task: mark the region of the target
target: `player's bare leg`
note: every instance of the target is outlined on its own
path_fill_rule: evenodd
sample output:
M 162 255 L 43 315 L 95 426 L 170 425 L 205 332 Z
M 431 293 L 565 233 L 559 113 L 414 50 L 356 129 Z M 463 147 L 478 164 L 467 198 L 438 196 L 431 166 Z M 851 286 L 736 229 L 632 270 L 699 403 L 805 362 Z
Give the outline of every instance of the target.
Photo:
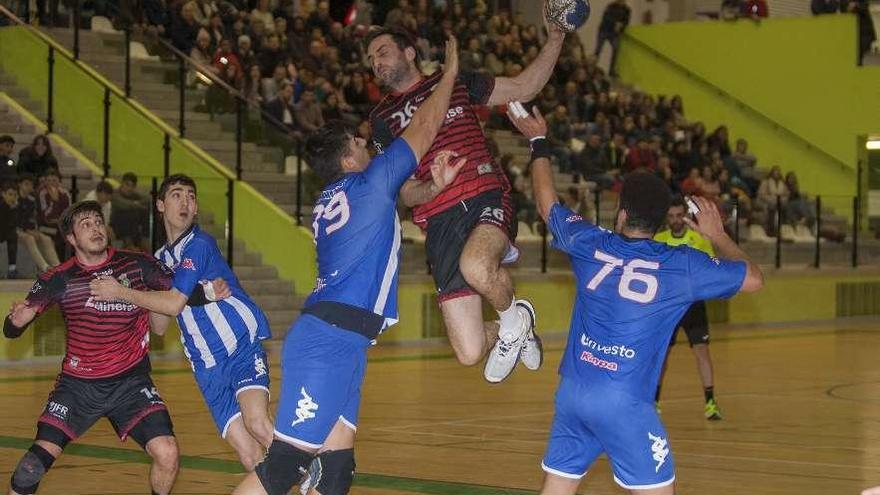
M 331 484 L 335 484 L 333 493 L 348 493 L 354 470 L 353 450 L 355 441 L 356 431 L 339 419 L 318 454 L 309 471 L 310 479 L 302 485 L 307 488 L 306 495 L 323 495 L 320 491 L 322 487 L 327 487 Z M 317 480 L 312 477 L 316 476 L 316 471 L 321 471 L 322 478 Z M 321 463 L 320 467 L 316 466 L 317 462 Z
M 269 403 L 269 392 L 261 388 L 254 388 L 240 391 L 236 397 L 240 407 L 244 421 L 244 425 L 253 438 L 257 440 L 264 448 L 268 448 L 271 444 L 274 434 L 274 427 L 268 411 Z
M 581 479 L 572 479 L 547 473 L 545 476 L 544 483 L 541 491 L 541 495 L 574 495 L 580 485 Z
M 147 442 L 145 449 L 147 453 L 151 456 L 153 460 L 150 471 L 150 482 L 153 492 L 160 495 L 166 495 L 170 494 L 178 473 L 179 465 L 179 452 L 175 437 L 168 435 L 162 435 L 154 438 Z
M 696 344 L 692 346 L 692 350 L 695 356 L 698 370 L 702 381 L 703 387 L 706 388 L 713 387 L 713 367 L 709 350 L 708 344 Z
M 482 298 L 478 295 L 470 295 L 443 301 L 440 305 L 449 340 L 457 359 L 462 365 L 471 366 L 480 363 L 497 339 L 499 327 L 498 322 L 484 322 L 482 312 Z
M 46 474 L 47 468 L 29 451 L 19 462 L 13 474 L 13 483 L 24 486 L 38 484 Z M 60 456 L 63 450 L 60 446 L 45 440 L 35 440 L 34 444 L 40 447 L 53 457 L 52 463 Z M 8 495 L 29 495 L 17 492 L 14 488 L 10 487 Z
M 261 461 L 265 454 L 266 448 L 252 436 L 245 426 L 245 422 L 240 415 L 232 421 L 227 429 L 225 439 L 233 448 L 237 454 L 242 465 L 246 471 L 251 472 L 257 464 Z
M 501 267 L 501 261 L 510 244 L 508 237 L 501 229 L 492 225 L 479 224 L 471 232 L 460 256 L 459 267 L 462 274 L 469 285 L 492 305 L 495 310 L 501 312 L 510 307 L 514 297 L 513 282 L 507 270 Z

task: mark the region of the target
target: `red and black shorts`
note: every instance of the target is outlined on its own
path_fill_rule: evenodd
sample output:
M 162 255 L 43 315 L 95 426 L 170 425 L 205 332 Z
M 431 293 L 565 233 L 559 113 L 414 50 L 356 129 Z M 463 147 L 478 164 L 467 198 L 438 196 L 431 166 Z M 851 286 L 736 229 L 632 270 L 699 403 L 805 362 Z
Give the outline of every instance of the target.
M 102 417 L 107 418 L 122 441 L 130 436 L 143 446 L 153 438 L 166 435 L 173 435 L 173 426 L 165 404 L 158 392 L 148 372 L 140 371 L 113 378 L 91 380 L 60 374 L 38 421 L 38 439 L 47 440 L 62 446 L 84 434 Z M 62 432 L 65 438 L 58 438 Z
M 428 219 L 426 233 L 426 247 L 427 257 L 438 292 L 438 297 L 440 302 L 477 293 L 466 282 L 459 268 L 459 260 L 466 242 L 474 228 L 481 224 L 494 225 L 503 231 L 513 243 L 516 235 L 516 220 L 513 216 L 513 205 L 510 195 L 500 189 L 494 189 L 462 201 Z
M 708 344 L 710 340 L 709 335 L 709 325 L 706 304 L 703 300 L 693 303 L 677 325 L 673 333 L 670 345 L 674 345 L 679 328 L 683 328 L 687 336 L 690 346 L 701 344 Z

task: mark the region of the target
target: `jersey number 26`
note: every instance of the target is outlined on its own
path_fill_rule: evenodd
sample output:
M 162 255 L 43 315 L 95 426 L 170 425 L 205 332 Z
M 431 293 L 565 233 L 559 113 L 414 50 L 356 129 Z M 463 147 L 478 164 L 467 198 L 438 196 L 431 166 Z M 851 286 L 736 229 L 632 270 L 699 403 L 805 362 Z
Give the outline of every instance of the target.
M 605 264 L 590 281 L 586 288 L 594 292 L 603 281 L 615 268 L 623 267 L 623 272 L 618 287 L 618 292 L 621 297 L 640 303 L 649 303 L 655 299 L 658 288 L 658 281 L 656 277 L 646 273 L 636 272 L 635 269 L 652 270 L 659 270 L 659 263 L 636 259 L 632 260 L 624 266 L 624 260 L 612 256 L 596 249 L 593 257 Z M 644 291 L 632 286 L 634 281 L 638 281 L 645 285 Z
M 328 221 L 324 233 L 329 235 L 343 227 L 349 221 L 350 215 L 350 210 L 347 196 L 343 190 L 336 193 L 326 205 L 318 203 L 313 210 L 313 230 L 315 239 L 319 236 L 320 222 L 322 218 Z

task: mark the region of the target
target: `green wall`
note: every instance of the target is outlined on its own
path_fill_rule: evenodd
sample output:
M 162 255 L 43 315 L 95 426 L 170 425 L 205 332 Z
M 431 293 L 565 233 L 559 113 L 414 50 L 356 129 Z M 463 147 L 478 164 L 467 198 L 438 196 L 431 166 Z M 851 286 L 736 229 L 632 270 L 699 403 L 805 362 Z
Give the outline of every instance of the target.
M 673 23 L 629 28 L 622 44 L 619 60 L 619 71 L 624 81 L 650 93 L 683 96 L 686 118 L 705 122 L 709 131 L 721 123 L 729 126 L 732 138 L 746 137 L 761 166 L 780 165 L 784 171 L 796 171 L 804 189 L 814 194 L 852 196 L 855 192 L 855 171 L 857 160 L 857 135 L 880 130 L 880 67 L 856 67 L 856 22 L 854 17 L 842 16 L 727 22 Z

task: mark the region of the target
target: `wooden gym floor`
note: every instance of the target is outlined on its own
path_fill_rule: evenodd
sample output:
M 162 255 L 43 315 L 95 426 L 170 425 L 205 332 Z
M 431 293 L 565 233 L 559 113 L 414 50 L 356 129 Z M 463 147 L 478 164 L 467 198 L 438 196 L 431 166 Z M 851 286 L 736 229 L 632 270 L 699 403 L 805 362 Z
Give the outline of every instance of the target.
M 716 372 L 716 395 L 724 413 L 724 421 L 708 422 L 702 418 L 702 393 L 692 355 L 683 341 L 673 350 L 661 405 L 677 467 L 677 494 L 855 494 L 866 486 L 880 483 L 880 320 L 867 319 L 807 326 L 714 328 L 712 350 Z M 527 372 L 523 367 L 499 387 L 484 383 L 480 368 L 459 367 L 445 344 L 401 347 L 379 346 L 371 351 L 361 413 L 357 451 L 358 473 L 352 494 L 455 494 L 472 495 L 536 493 L 542 480 L 540 463 L 552 414 L 552 402 L 563 341 L 559 338 L 547 341 L 547 359 L 541 372 Z M 154 379 L 171 410 L 183 456 L 175 494 L 229 494 L 242 475 L 229 446 L 219 439 L 184 360 L 156 358 Z M 146 494 L 147 459 L 132 442 L 120 444 L 104 420 L 66 451 L 41 485 L 41 494 Z M 0 367 L 0 486 L 6 487 L 12 469 L 32 439 L 36 419 L 53 384 L 58 362 Z M 580 493 L 600 495 L 625 493 L 612 482 L 608 462 L 602 457 L 584 480 Z M 279 366 L 272 368 L 273 397 L 277 397 Z M 277 362 L 277 346 L 270 350 L 272 364 Z

